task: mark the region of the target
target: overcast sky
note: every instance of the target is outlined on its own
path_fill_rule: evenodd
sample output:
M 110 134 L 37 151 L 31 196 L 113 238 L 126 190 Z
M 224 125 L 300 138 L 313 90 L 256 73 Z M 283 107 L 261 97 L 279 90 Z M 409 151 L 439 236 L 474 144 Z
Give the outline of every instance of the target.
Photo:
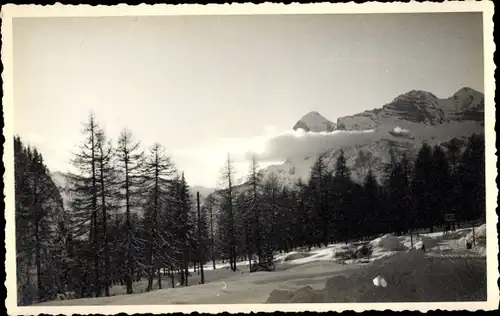
M 184 171 L 191 184 L 215 187 L 226 152 L 243 153 L 249 150 L 262 150 L 267 140 L 275 134 L 291 129 L 298 119 L 309 111 L 315 110 L 334 122 L 340 117 L 379 107 L 411 89 L 427 90 L 440 97 L 449 97 L 461 87 L 467 86 L 483 92 L 483 58 L 482 17 L 480 13 L 439 13 L 435 14 L 207 16 L 191 16 L 88 18 L 34 18 L 14 20 L 14 91 L 15 131 L 29 143 L 39 147 L 51 171 L 66 171 L 72 150 L 82 139 L 80 123 L 87 118 L 89 111 L 93 110 L 111 138 L 115 139 L 122 128 L 130 128 L 146 149 L 155 142 L 161 143 L 172 155 L 177 166 Z M 236 166 L 242 174 L 247 166 L 242 162 Z

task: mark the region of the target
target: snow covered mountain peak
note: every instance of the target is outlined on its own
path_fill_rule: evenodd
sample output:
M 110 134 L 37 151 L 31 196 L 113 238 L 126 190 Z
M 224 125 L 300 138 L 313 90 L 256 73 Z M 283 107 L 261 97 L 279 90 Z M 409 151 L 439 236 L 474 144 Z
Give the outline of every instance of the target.
M 330 132 L 336 130 L 336 124 L 330 121 L 324 117 L 319 113 L 315 111 L 311 111 L 302 117 L 293 127 L 294 131 L 295 130 L 301 129 L 307 132 L 311 131 L 312 132 Z
M 453 138 L 464 140 L 472 134 L 484 133 L 484 95 L 480 92 L 470 88 L 461 88 L 449 98 L 439 98 L 432 93 L 420 90 L 412 90 L 396 97 L 390 102 L 378 108 L 349 116 L 338 118 L 337 124 L 328 125 L 317 122 L 330 122 L 316 112 L 310 112 L 300 119 L 294 127 L 295 130 L 301 128 L 307 131 L 319 132 L 336 130 L 337 132 L 322 137 L 328 140 L 328 148 L 319 148 L 318 155 L 325 152 L 329 167 L 332 168 L 342 149 L 354 180 L 362 181 L 370 168 L 379 179 L 384 173 L 385 165 L 391 161 L 391 152 L 398 158 L 404 154 L 411 156 L 415 155 L 424 141 L 431 145 L 439 145 L 443 146 Z M 299 178 L 307 181 L 310 169 L 317 157 L 308 153 L 307 155 L 297 155 L 288 159 L 286 163 L 267 167 L 262 172 L 265 177 L 274 174 L 282 184 L 292 184 Z M 310 140 L 316 141 L 317 137 Z

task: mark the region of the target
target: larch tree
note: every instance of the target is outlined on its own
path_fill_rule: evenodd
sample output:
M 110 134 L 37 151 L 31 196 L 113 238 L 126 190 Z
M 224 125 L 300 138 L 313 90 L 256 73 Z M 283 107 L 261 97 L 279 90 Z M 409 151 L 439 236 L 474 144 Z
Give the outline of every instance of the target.
M 109 210 L 114 206 L 111 201 L 117 195 L 116 184 L 116 173 L 113 164 L 114 151 L 111 142 L 107 140 L 103 130 L 99 130 L 96 134 L 96 147 L 97 151 L 96 156 L 97 162 L 96 166 L 97 172 L 98 188 L 100 197 L 100 201 L 99 205 L 102 213 L 101 218 L 102 224 L 101 235 L 103 248 L 104 264 L 104 280 L 103 285 L 105 293 L 105 296 L 110 296 L 109 289 L 111 285 L 110 274 L 111 266 L 110 268 L 109 232 L 108 228 Z
M 69 175 L 69 179 L 71 184 L 72 231 L 73 239 L 81 240 L 87 237 L 88 245 L 82 244 L 81 250 L 87 253 L 87 260 L 84 260 L 85 266 L 82 277 L 86 280 L 82 295 L 86 295 L 90 289 L 86 288 L 87 285 L 91 285 L 94 295 L 98 297 L 102 294 L 102 287 L 100 273 L 100 262 L 99 258 L 100 244 L 100 232 L 98 220 L 98 197 L 99 199 L 98 188 L 97 161 L 98 152 L 97 143 L 98 145 L 97 135 L 100 130 L 100 128 L 95 117 L 91 112 L 87 121 L 84 125 L 83 131 L 85 138 L 79 148 L 79 152 L 75 153 L 72 163 L 75 168 L 77 173 Z M 88 233 L 88 237 L 84 236 Z
M 412 180 L 412 188 L 414 204 L 415 208 L 413 216 L 417 221 L 415 224 L 417 228 L 430 227 L 432 232 L 433 223 L 432 221 L 431 198 L 433 192 L 431 191 L 432 165 L 432 148 L 426 143 L 424 143 L 421 148 L 416 159 L 414 169 Z
M 172 269 L 177 263 L 174 257 L 169 254 L 166 249 L 172 241 L 171 232 L 160 228 L 166 223 L 161 223 L 170 202 L 173 178 L 175 175 L 175 168 L 170 157 L 165 154 L 163 147 L 159 144 L 155 144 L 151 149 L 144 163 L 145 188 L 148 195 L 146 210 L 145 229 L 147 233 L 147 240 L 146 265 L 148 272 L 148 282 L 147 291 L 151 291 L 153 286 L 153 280 L 158 268 L 168 266 Z
M 142 149 L 139 141 L 135 141 L 130 130 L 125 129 L 120 133 L 116 154 L 116 164 L 118 171 L 121 176 L 121 181 L 119 181 L 119 186 L 121 198 L 124 202 L 126 228 L 122 246 L 125 254 L 124 263 L 124 275 L 127 294 L 132 294 L 133 290 L 132 283 L 134 274 L 141 266 L 139 257 L 140 255 L 140 249 L 144 246 L 144 242 L 137 236 L 137 228 L 133 227 L 132 216 L 141 206 L 144 197 L 143 186 L 145 180 L 143 176 L 144 153 Z
M 236 271 L 236 244 L 234 228 L 235 225 L 234 220 L 234 192 L 234 182 L 233 180 L 235 171 L 232 162 L 229 154 L 222 172 L 222 180 L 226 186 L 223 190 L 223 200 L 222 205 L 227 216 L 227 220 L 226 224 L 227 229 L 225 238 L 227 242 L 229 249 L 229 254 L 230 266 L 232 271 Z
M 248 202 L 248 210 L 246 218 L 245 232 L 246 232 L 249 238 L 248 255 L 251 257 L 253 253 L 253 249 L 255 249 L 259 263 L 262 261 L 261 234 L 262 236 L 261 227 L 262 214 L 261 195 L 263 181 L 262 176 L 259 172 L 259 168 L 256 157 L 253 155 L 251 162 L 249 173 L 247 179 L 247 183 L 249 187 Z M 253 244 L 253 248 L 249 246 Z

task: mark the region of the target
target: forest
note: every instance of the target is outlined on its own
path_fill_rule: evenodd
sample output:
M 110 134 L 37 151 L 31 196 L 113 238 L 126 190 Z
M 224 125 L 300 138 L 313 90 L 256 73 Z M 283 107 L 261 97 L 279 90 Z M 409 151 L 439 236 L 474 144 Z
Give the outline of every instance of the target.
M 143 279 L 147 280 L 147 291 L 151 291 L 156 281 L 158 288 L 175 287 L 177 278 L 182 286 L 189 286 L 190 269 L 203 273 L 203 265 L 210 264 L 216 269 L 216 261 L 229 261 L 231 270 L 238 271 L 237 262 L 248 261 L 251 272 L 272 267 L 275 254 L 301 248 L 321 247 L 332 243 L 357 241 L 386 233 L 403 234 L 412 233 L 445 225 L 444 214 L 454 213 L 458 225 L 465 221 L 485 219 L 485 152 L 484 135 L 473 135 L 467 140 L 454 139 L 437 147 L 423 143 L 416 157 L 392 157 L 380 180 L 370 170 L 362 183 L 353 182 L 343 152 L 339 156 L 333 170 L 328 170 L 324 155 L 320 155 L 312 167 L 308 181 L 300 180 L 290 186 L 281 185 L 275 176 L 263 179 L 257 160 L 253 159 L 244 185 L 234 185 L 234 165 L 229 155 L 221 175 L 224 185 L 201 202 L 198 196 L 192 196 L 187 180 L 160 144 L 155 144 L 146 151 L 129 130 L 124 129 L 115 143 L 108 138 L 95 116 L 91 114 L 84 125 L 79 151 L 73 154 L 72 165 L 75 171 L 67 175 L 69 182 L 67 188 L 58 188 L 52 179 L 41 152 L 25 143 L 19 136 L 14 137 L 15 164 L 16 273 L 19 305 L 27 305 L 56 299 L 60 293 L 73 293 L 74 298 L 109 296 L 111 286 L 125 285 L 127 295 L 134 293 L 133 283 Z

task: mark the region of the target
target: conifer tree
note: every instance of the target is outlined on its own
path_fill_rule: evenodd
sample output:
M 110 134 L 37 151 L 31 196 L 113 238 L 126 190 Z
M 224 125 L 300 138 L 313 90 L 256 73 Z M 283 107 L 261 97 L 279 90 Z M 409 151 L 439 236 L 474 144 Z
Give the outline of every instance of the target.
M 315 235 L 315 244 L 320 245 L 321 241 L 325 246 L 328 244 L 329 236 L 330 217 L 328 213 L 328 186 L 326 165 L 324 161 L 324 155 L 320 155 L 312 167 L 309 180 L 308 187 L 310 195 L 308 201 L 308 205 L 312 212 L 314 212 L 316 234 Z
M 223 171 L 222 180 L 225 184 L 225 188 L 223 191 L 223 205 L 224 211 L 227 215 L 226 220 L 226 241 L 228 246 L 229 254 L 230 266 L 232 271 L 236 271 L 236 242 L 234 228 L 234 207 L 233 203 L 234 195 L 233 181 L 234 173 L 234 168 L 231 159 L 230 155 L 228 155 Z
M 261 232 L 261 221 L 262 207 L 261 200 L 262 182 L 263 180 L 261 175 L 258 171 L 259 167 L 255 155 L 252 159 L 247 183 L 250 188 L 250 192 L 248 200 L 248 217 L 247 215 L 248 222 L 245 227 L 249 235 L 249 240 L 248 244 L 253 244 L 259 263 L 262 261 Z M 251 256 L 253 252 L 249 246 L 248 255 Z
M 25 147 L 19 137 L 15 137 L 14 142 L 15 185 L 16 205 L 15 213 L 16 223 L 16 259 L 18 266 L 17 272 L 20 301 L 21 305 L 53 299 L 56 293 L 64 290 L 64 275 L 55 268 L 64 269 L 64 259 L 62 258 L 63 238 L 57 228 L 60 221 L 63 217 L 64 212 L 60 192 L 52 180 L 49 172 L 44 163 L 42 155 L 36 148 Z M 33 267 L 36 271 L 35 276 L 30 275 Z M 36 287 L 32 282 L 33 276 L 36 281 Z
M 206 213 L 208 213 L 208 222 L 210 234 L 210 246 L 211 252 L 210 250 L 212 260 L 213 268 L 213 270 L 216 270 L 216 266 L 215 257 L 216 256 L 215 249 L 215 231 L 214 227 L 215 221 L 214 215 L 215 205 L 215 200 L 213 196 L 214 195 L 209 195 L 206 199 L 205 201 L 205 205 Z
M 431 158 L 431 173 L 429 178 L 430 216 L 430 221 L 431 225 L 442 225 L 444 222 L 444 215 L 449 206 L 452 202 L 451 195 L 452 186 L 451 185 L 451 178 L 449 165 L 444 150 L 439 146 L 435 146 L 433 150 L 433 154 Z
M 71 203 L 72 215 L 72 230 L 73 239 L 77 238 L 79 239 L 88 233 L 87 240 L 89 244 L 80 244 L 82 252 L 87 253 L 86 263 L 84 269 L 85 283 L 93 287 L 94 296 L 100 296 L 102 292 L 102 287 L 100 273 L 100 262 L 99 258 L 100 244 L 100 232 L 98 218 L 98 197 L 97 154 L 98 150 L 97 145 L 97 135 L 100 130 L 100 128 L 95 117 L 91 112 L 83 130 L 85 137 L 83 142 L 80 146 L 80 153 L 75 153 L 72 162 L 78 173 L 69 175 L 72 199 Z
M 403 155 L 400 161 L 395 163 L 388 182 L 388 205 L 390 208 L 390 212 L 391 216 L 389 220 L 391 229 L 394 232 L 398 235 L 405 233 L 409 229 L 418 227 L 415 215 L 411 213 L 413 209 L 412 204 L 410 172 L 410 164 L 406 155 Z
M 137 230 L 132 225 L 132 212 L 140 208 L 144 194 L 142 187 L 144 183 L 143 171 L 144 155 L 139 142 L 134 140 L 132 134 L 129 130 L 125 129 L 121 132 L 118 141 L 118 146 L 116 152 L 116 164 L 118 171 L 123 178 L 119 181 L 120 197 L 124 201 L 126 222 L 126 229 L 122 244 L 123 246 L 125 255 L 124 262 L 125 271 L 123 271 L 126 285 L 126 294 L 133 294 L 132 280 L 136 269 L 141 266 L 139 263 L 139 258 L 140 250 L 143 246 L 143 241 L 137 237 Z
M 414 204 L 414 216 L 416 221 L 415 228 L 428 227 L 432 229 L 433 225 L 432 220 L 432 212 L 430 203 L 432 194 L 431 190 L 432 164 L 432 148 L 426 143 L 424 143 L 419 152 L 415 162 L 414 171 L 412 179 L 412 188 Z
M 362 200 L 363 204 L 361 208 L 362 212 L 360 217 L 361 221 L 359 228 L 362 232 L 364 236 L 369 236 L 382 231 L 381 226 L 382 228 L 384 219 L 380 211 L 381 206 L 380 203 L 379 190 L 379 186 L 375 177 L 372 170 L 370 168 L 364 181 L 364 196 Z
M 350 212 L 353 208 L 349 206 L 349 201 L 350 199 L 348 195 L 352 185 L 350 174 L 350 169 L 347 167 L 343 149 L 337 158 L 333 175 L 330 198 L 333 206 L 333 226 L 337 235 L 337 240 L 347 241 L 351 236 L 353 219 Z
M 486 201 L 485 182 L 485 150 L 484 135 L 479 135 L 473 134 L 469 139 L 461 158 L 460 164 L 457 169 L 460 188 L 459 197 L 459 221 L 477 220 L 484 217 L 486 210 L 485 205 Z
M 108 227 L 109 209 L 113 207 L 111 200 L 117 195 L 116 186 L 116 174 L 112 164 L 112 161 L 114 153 L 111 142 L 107 141 L 104 131 L 100 130 L 96 134 L 96 161 L 97 159 L 96 166 L 98 187 L 100 198 L 100 206 L 102 214 L 102 230 L 101 228 L 102 238 L 104 262 L 104 281 L 103 285 L 106 297 L 110 295 L 109 289 L 111 285 L 110 282 L 110 265 L 109 236 Z
M 160 229 L 162 224 L 162 220 L 167 207 L 170 201 L 173 178 L 175 174 L 175 170 L 170 158 L 165 154 L 162 146 L 157 143 L 151 149 L 148 156 L 146 158 L 144 166 L 145 188 L 148 195 L 146 210 L 146 218 L 144 228 L 147 233 L 147 240 L 146 267 L 148 271 L 148 282 L 147 291 L 152 291 L 153 281 L 158 267 L 165 266 L 173 267 L 178 266 L 179 262 L 164 250 L 170 245 L 172 233 L 167 230 Z
M 277 230 L 279 229 L 277 225 L 277 215 L 279 211 L 278 198 L 279 190 L 280 190 L 276 175 L 271 173 L 264 183 L 264 190 L 263 221 L 262 233 L 263 251 L 263 258 L 262 264 L 264 264 L 268 267 L 272 267 L 274 256 L 274 252 L 277 247 Z

